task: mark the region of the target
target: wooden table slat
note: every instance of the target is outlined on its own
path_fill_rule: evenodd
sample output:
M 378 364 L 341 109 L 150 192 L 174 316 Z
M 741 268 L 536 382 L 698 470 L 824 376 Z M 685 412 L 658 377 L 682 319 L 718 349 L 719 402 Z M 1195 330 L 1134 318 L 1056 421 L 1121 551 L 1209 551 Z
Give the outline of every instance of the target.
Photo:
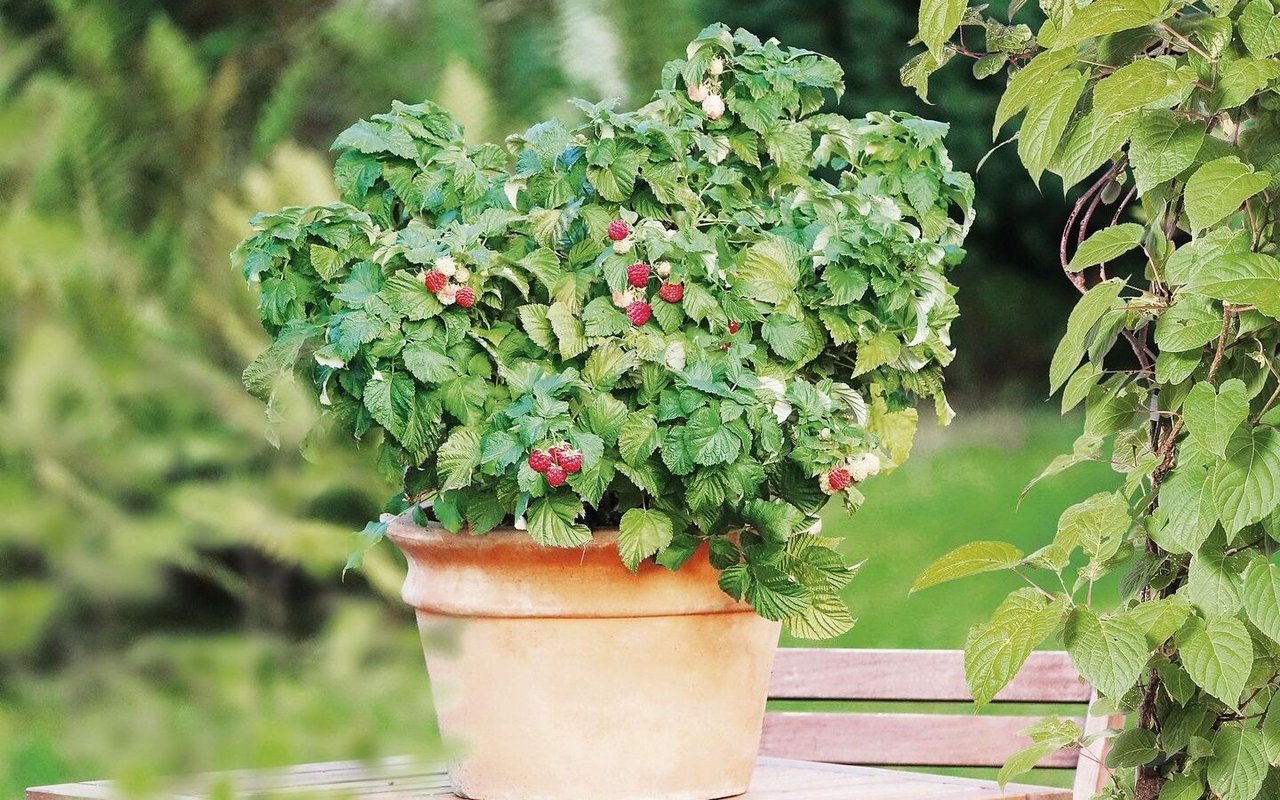
M 1011 784 L 1002 792 L 994 782 L 955 777 L 774 758 L 760 758 L 749 790 L 740 800 L 950 800 L 1071 800 L 1071 790 Z M 195 776 L 178 781 L 169 797 L 184 800 L 208 800 L 220 787 L 233 786 L 237 797 L 326 796 L 384 800 L 453 800 L 444 771 L 438 764 L 423 764 L 404 757 L 365 762 L 329 762 L 272 770 L 247 770 Z M 121 800 L 108 781 L 89 781 L 28 789 L 25 800 Z

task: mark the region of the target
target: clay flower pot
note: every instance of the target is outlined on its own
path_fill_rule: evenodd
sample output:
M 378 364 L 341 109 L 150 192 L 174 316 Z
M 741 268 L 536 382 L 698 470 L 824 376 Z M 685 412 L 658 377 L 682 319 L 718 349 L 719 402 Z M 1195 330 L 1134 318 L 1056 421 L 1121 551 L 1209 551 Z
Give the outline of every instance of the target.
M 745 792 L 758 746 L 768 681 L 780 627 L 722 593 L 704 550 L 674 573 L 646 561 L 634 575 L 619 562 L 615 532 L 601 531 L 582 549 L 542 548 L 523 531 L 502 528 L 481 536 L 449 533 L 437 525 L 418 526 L 407 513 L 390 523 L 388 535 L 407 556 L 409 568 L 401 596 L 416 609 L 442 734 L 453 752 L 448 771 L 456 793 L 479 800 L 706 800 Z M 438 648 L 442 629 L 455 635 L 454 647 Z

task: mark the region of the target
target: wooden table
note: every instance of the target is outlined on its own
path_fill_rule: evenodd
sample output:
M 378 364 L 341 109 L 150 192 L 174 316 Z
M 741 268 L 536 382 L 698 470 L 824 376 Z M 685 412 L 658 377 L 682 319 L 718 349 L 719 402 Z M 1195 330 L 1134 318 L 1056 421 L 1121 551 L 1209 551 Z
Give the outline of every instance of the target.
M 1003 793 L 994 782 L 861 767 L 839 766 L 813 762 L 760 758 L 749 790 L 740 800 L 978 800 L 1071 800 L 1071 790 L 1010 784 Z M 445 773 L 439 765 L 426 765 L 408 758 L 393 758 L 370 762 L 347 761 L 311 764 L 283 769 L 216 773 L 176 781 L 170 797 L 187 800 L 232 796 L 226 790 L 233 787 L 235 797 L 274 796 L 318 796 L 386 800 L 454 800 Z M 116 800 L 110 781 L 92 781 L 27 789 L 26 800 Z

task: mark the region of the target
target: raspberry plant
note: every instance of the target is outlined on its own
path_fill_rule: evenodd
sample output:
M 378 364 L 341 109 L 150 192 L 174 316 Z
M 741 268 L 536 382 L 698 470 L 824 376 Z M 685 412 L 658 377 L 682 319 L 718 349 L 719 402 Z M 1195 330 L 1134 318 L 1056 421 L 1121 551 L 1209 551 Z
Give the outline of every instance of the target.
M 1272 560 L 1280 538 L 1280 238 L 1280 19 L 1271 0 L 1042 0 L 1038 31 L 959 0 L 924 0 L 919 13 L 923 52 L 903 68 L 903 80 L 925 94 L 929 74 L 958 55 L 972 59 L 977 77 L 1012 71 L 995 116 L 995 132 L 1021 113 L 1017 151 L 1032 179 L 1056 173 L 1068 191 L 1082 184 L 1058 248 L 1061 266 L 1081 295 L 1050 367 L 1050 391 L 1061 390 L 1063 411 L 1085 404 L 1084 430 L 1071 453 L 1054 460 L 1036 481 L 1088 460 L 1108 460 L 1122 477 L 1119 489 L 1090 497 L 1064 511 L 1052 542 L 1029 556 L 1000 541 L 971 543 L 944 557 L 920 577 L 917 589 L 974 572 L 1016 570 L 1032 584 L 1011 594 L 988 622 L 972 628 L 966 648 L 967 677 L 979 706 L 992 698 L 1018 671 L 1031 649 L 1058 632 L 1080 671 L 1103 695 L 1103 706 L 1129 713 L 1129 727 L 1115 736 L 1108 761 L 1115 780 L 1101 797 L 1149 800 L 1280 798 L 1280 574 Z M 1050 721 L 1029 731 L 1036 743 L 1010 760 L 1002 779 L 1024 771 L 1050 751 L 1080 742 L 1078 727 Z M 1092 588 L 1099 577 L 1122 571 L 1120 604 L 1095 605 Z
M 905 457 L 914 433 L 916 398 L 932 397 L 946 419 L 941 370 L 952 358 L 947 332 L 957 310 L 944 272 L 959 261 L 971 216 L 972 182 L 950 165 L 942 142 L 947 126 L 901 114 L 873 114 L 856 121 L 820 110 L 842 91 L 842 70 L 829 58 L 716 26 L 705 29 L 681 61 L 667 63 L 653 101 L 635 111 L 574 101 L 586 121 L 576 127 L 545 121 L 499 145 L 465 145 L 458 122 L 435 104 L 404 105 L 354 125 L 337 137 L 335 176 L 342 203 L 259 215 L 233 257 L 259 292 L 261 319 L 275 343 L 245 371 L 246 385 L 270 403 L 281 379 L 297 378 L 316 390 L 327 421 L 376 444 L 378 465 L 402 490 L 401 500 L 450 530 L 481 534 L 511 523 L 547 546 L 581 546 L 596 528 L 618 526 L 620 557 L 632 569 L 649 557 L 674 570 L 706 541 L 724 589 L 802 636 L 836 636 L 853 622 L 838 594 L 853 572 L 815 523 L 831 492 L 855 507 L 862 497 L 849 481 L 838 490 L 820 477 L 853 460 L 893 464 Z M 386 525 L 371 522 L 363 546 L 376 542 Z

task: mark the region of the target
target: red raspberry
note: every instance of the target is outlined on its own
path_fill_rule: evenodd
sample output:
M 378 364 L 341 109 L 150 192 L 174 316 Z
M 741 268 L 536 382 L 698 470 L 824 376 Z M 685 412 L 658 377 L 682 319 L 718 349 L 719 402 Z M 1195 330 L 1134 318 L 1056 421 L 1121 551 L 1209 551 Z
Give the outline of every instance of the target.
M 557 463 L 566 473 L 571 474 L 577 473 L 581 470 L 583 463 L 583 457 L 581 453 L 575 449 L 569 448 L 562 448 L 559 452 L 557 459 Z
M 841 491 L 849 487 L 852 482 L 849 471 L 843 468 L 838 468 L 830 471 L 827 476 L 829 485 L 833 491 Z
M 476 297 L 474 290 L 465 286 L 458 289 L 456 293 L 456 302 L 462 308 L 466 309 L 470 308 L 474 305 Z
M 426 273 L 424 277 L 424 286 L 433 293 L 437 293 L 444 289 L 448 282 L 448 277 L 443 273 L 437 270 L 433 270 Z
M 670 303 L 678 303 L 682 300 L 683 294 L 683 284 L 665 283 L 660 288 L 659 295 L 662 299 Z
M 528 463 L 531 469 L 538 473 L 545 473 L 548 468 L 553 465 L 553 457 L 545 451 L 535 449 L 528 457 Z
M 728 326 L 728 330 L 731 335 L 737 333 L 740 328 L 740 323 L 736 321 L 731 321 Z
M 648 265 L 642 262 L 636 262 L 629 266 L 627 270 L 627 280 L 630 285 L 637 288 L 643 288 L 647 285 L 650 273 L 650 269 Z
M 629 228 L 626 222 L 620 219 L 615 219 L 609 224 L 607 233 L 609 238 L 613 241 L 621 241 L 626 238 L 629 232 Z
M 557 464 L 552 464 L 545 471 L 544 476 L 548 485 L 552 487 L 557 487 L 565 483 L 567 476 L 565 469 Z
M 627 306 L 626 313 L 628 318 L 634 326 L 643 326 L 649 321 L 652 312 L 649 303 L 642 301 L 636 301 Z

